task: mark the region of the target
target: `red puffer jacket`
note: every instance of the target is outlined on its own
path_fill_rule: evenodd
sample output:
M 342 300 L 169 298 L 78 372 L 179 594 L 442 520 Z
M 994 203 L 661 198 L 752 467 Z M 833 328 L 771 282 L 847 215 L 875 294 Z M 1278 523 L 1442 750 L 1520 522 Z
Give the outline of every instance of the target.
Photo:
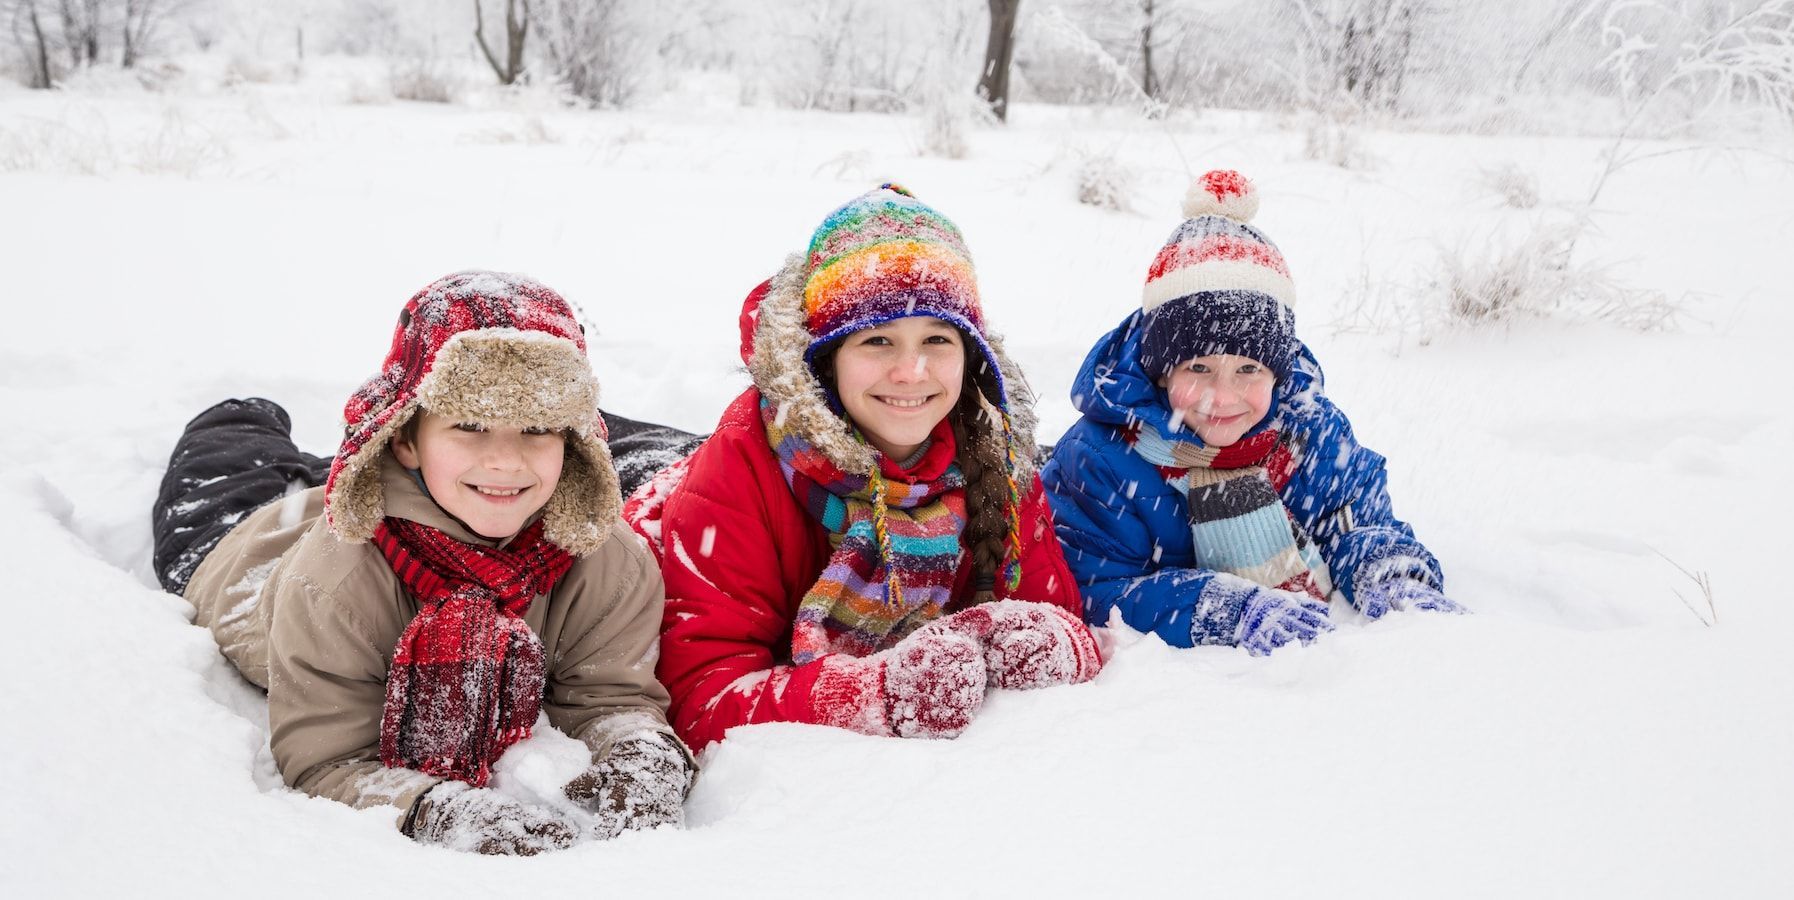
M 667 594 L 657 675 L 671 695 L 670 719 L 677 733 L 694 749 L 720 739 L 731 726 L 776 721 L 815 723 L 823 721 L 812 705 L 811 691 L 827 658 L 796 666 L 788 662 L 792 623 L 799 604 L 822 571 L 831 552 L 827 531 L 807 513 L 792 493 L 765 434 L 759 409 L 760 393 L 751 387 L 728 406 L 714 434 L 691 456 L 686 474 L 658 513 L 658 527 Z M 1035 477 L 1021 507 L 1022 581 L 1013 592 L 998 584 L 998 597 L 1052 602 L 1081 618 L 1081 600 L 1059 546 L 1041 482 Z M 969 599 L 970 554 L 960 566 L 949 614 Z M 752 333 L 753 307 L 765 290 L 764 284 L 750 298 L 742 322 L 745 338 Z

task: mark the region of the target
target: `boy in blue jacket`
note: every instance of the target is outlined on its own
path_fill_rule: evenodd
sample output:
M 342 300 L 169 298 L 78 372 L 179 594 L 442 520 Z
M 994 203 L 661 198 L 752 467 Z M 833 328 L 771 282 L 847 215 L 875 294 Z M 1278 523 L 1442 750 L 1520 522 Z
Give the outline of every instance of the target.
M 1382 457 L 1356 443 L 1348 419 L 1322 394 L 1319 364 L 1294 335 L 1293 288 L 1284 259 L 1270 239 L 1248 223 L 1258 206 L 1257 189 L 1235 171 L 1211 171 L 1194 182 L 1184 203 L 1186 217 L 1149 269 L 1143 307 L 1096 343 L 1074 381 L 1071 398 L 1083 417 L 1066 433 L 1042 473 L 1068 563 L 1079 581 L 1088 622 L 1104 626 L 1115 609 L 1130 627 L 1155 633 L 1173 646 L 1234 645 L 1261 656 L 1293 640 L 1307 642 L 1331 628 L 1326 605 L 1334 590 L 1371 619 L 1394 609 L 1464 612 L 1444 594 L 1440 565 L 1391 509 Z

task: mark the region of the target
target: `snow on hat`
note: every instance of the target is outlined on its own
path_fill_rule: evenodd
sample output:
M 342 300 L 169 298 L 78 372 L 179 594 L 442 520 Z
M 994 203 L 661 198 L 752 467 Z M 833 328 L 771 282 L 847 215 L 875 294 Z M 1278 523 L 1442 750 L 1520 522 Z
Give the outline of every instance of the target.
M 808 362 L 819 349 L 851 333 L 909 316 L 931 316 L 955 325 L 977 345 L 987 364 L 983 369 L 992 397 L 1003 395 L 1001 370 L 986 340 L 984 322 L 973 266 L 960 231 L 952 222 L 899 185 L 889 182 L 848 202 L 825 218 L 813 235 L 808 250 L 804 288 L 805 327 L 812 337 L 804 357 Z
M 959 228 L 899 185 L 887 183 L 858 197 L 828 215 L 814 233 L 806 254 L 790 256 L 758 308 L 749 368 L 762 395 L 778 405 L 783 416 L 837 466 L 848 472 L 869 472 L 873 465 L 872 449 L 854 438 L 810 364 L 818 350 L 851 333 L 909 316 L 931 316 L 955 325 L 977 347 L 983 359 L 972 379 L 997 415 L 1007 416 L 1019 479 L 1031 478 L 1036 418 L 1018 369 L 1005 353 L 1000 338 L 986 329 L 972 264 Z
M 1251 357 L 1284 378 L 1298 350 L 1294 330 L 1294 289 L 1284 257 L 1267 236 L 1248 223 L 1258 209 L 1259 195 L 1253 183 L 1234 170 L 1213 170 L 1196 179 L 1186 194 L 1183 210 L 1186 218 L 1158 254 L 1149 269 L 1143 295 L 1145 322 L 1139 362 L 1149 375 L 1159 378 L 1182 361 L 1214 353 Z
M 576 556 L 588 555 L 604 542 L 620 507 L 619 488 L 598 406 L 598 385 L 587 356 L 583 330 L 566 301 L 551 289 L 524 276 L 484 271 L 464 271 L 441 278 L 415 294 L 401 311 L 389 351 L 379 372 L 357 389 L 344 406 L 345 435 L 332 466 L 324 497 L 329 527 L 346 542 L 366 541 L 386 514 L 379 462 L 388 451 L 388 442 L 420 408 L 457 420 L 543 426 L 566 431 L 568 451 L 559 483 L 543 509 L 544 537 Z

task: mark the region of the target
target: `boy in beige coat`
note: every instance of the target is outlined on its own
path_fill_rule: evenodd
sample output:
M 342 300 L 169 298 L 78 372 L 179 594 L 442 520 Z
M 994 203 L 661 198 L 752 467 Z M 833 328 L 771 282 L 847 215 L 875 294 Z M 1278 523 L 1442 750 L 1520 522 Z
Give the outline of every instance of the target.
M 666 692 L 653 676 L 664 594 L 656 562 L 618 519 L 619 494 L 581 329 L 564 300 L 538 282 L 496 273 L 465 271 L 427 286 L 404 307 L 385 365 L 345 405 L 346 435 L 333 463 L 294 449 L 285 412 L 266 400 L 226 401 L 195 418 L 177 445 L 155 509 L 156 568 L 168 590 L 184 594 L 245 678 L 268 690 L 271 752 L 289 786 L 358 807 L 391 806 L 402 831 L 416 840 L 485 853 L 531 854 L 626 830 L 677 822 L 696 767 L 665 721 Z M 592 763 L 551 802 L 524 803 L 486 787 L 495 760 L 535 726 L 539 710 L 554 727 L 589 746 Z

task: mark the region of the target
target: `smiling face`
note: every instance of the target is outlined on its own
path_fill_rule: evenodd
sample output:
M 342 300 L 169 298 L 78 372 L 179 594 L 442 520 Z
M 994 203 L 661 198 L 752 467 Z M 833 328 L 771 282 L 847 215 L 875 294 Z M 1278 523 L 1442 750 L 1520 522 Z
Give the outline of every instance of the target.
M 434 501 L 480 536 L 494 540 L 505 540 L 517 534 L 535 513 L 545 505 L 559 483 L 565 456 L 566 439 L 558 429 L 463 422 L 420 410 L 415 435 L 394 437 L 390 445 L 396 459 L 407 468 L 418 470 Z
M 1210 355 L 1187 360 L 1177 365 L 1159 384 L 1166 389 L 1171 409 L 1210 447 L 1225 447 L 1235 443 L 1262 420 L 1271 407 L 1276 375 L 1253 358 L 1231 355 Z
M 833 385 L 850 420 L 873 446 L 892 459 L 902 460 L 912 456 L 959 400 L 963 385 L 965 366 L 965 338 L 955 326 L 931 316 L 909 316 L 845 336 L 832 356 Z

